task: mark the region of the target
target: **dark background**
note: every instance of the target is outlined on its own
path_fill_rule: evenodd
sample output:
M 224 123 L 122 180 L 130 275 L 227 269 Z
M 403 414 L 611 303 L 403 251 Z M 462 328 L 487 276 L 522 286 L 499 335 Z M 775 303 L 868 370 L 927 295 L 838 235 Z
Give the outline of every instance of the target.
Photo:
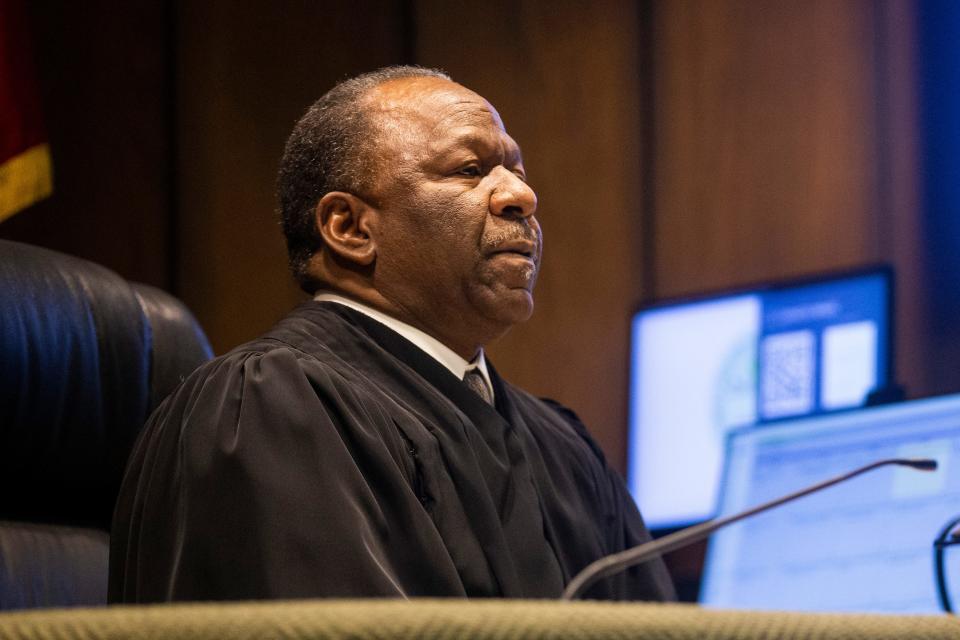
M 539 195 L 546 250 L 535 316 L 489 349 L 498 367 L 512 382 L 575 407 L 619 469 L 625 460 L 628 318 L 635 306 L 658 298 L 877 262 L 893 263 L 897 274 L 897 372 L 910 397 L 960 390 L 960 221 L 955 210 L 960 198 L 960 7 L 951 1 L 839 0 L 490 1 L 468 4 L 423 0 L 85 2 L 34 0 L 28 6 L 55 173 L 54 196 L 0 224 L 0 236 L 50 247 L 104 264 L 128 278 L 160 286 L 177 294 L 194 310 L 218 353 L 260 333 L 302 298 L 286 273 L 284 248 L 274 211 L 274 175 L 286 135 L 307 106 L 340 78 L 387 64 L 414 63 L 440 67 L 496 104 L 511 134 L 522 145 L 530 178 Z M 672 560 L 678 576 L 696 572 L 696 552 Z

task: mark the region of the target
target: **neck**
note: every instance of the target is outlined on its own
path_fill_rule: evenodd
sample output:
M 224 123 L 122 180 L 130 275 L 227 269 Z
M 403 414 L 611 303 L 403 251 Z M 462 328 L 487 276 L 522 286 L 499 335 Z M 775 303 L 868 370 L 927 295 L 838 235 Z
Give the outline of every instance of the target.
M 376 290 L 368 287 L 355 287 L 346 282 L 342 282 L 337 285 L 324 284 L 323 290 L 351 299 L 428 334 L 468 362 L 472 362 L 481 351 L 485 341 L 473 336 L 455 335 L 441 329 L 443 327 L 462 327 L 465 323 L 450 319 L 433 323 L 425 321 L 402 304 L 397 303 Z

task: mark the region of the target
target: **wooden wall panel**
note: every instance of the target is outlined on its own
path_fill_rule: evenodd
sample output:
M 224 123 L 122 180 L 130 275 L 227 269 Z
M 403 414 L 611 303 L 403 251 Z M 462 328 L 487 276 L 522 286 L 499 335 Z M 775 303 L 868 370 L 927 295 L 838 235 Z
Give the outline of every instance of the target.
M 878 5 L 881 56 L 878 62 L 878 77 L 881 82 L 879 136 L 881 142 L 878 209 L 881 257 L 894 265 L 896 275 L 895 354 L 897 379 L 905 385 L 908 396 L 919 397 L 938 391 L 954 391 L 940 386 L 929 364 L 938 360 L 939 348 L 932 341 L 929 329 L 930 283 L 925 272 L 924 215 L 920 193 L 923 176 L 920 143 L 920 123 L 918 111 L 918 58 L 916 45 L 918 34 L 916 4 L 908 0 L 893 0 Z
M 926 286 L 922 269 L 922 215 L 919 202 L 913 7 L 912 2 L 859 0 L 747 1 L 676 0 L 650 3 L 651 63 L 645 79 L 653 93 L 649 146 L 647 231 L 649 292 L 659 298 L 882 261 L 892 263 L 897 272 L 896 354 L 899 376 L 914 396 L 928 389 L 925 361 L 931 348 L 926 330 Z M 687 599 L 695 596 L 704 548 L 702 544 L 673 554 L 668 560 L 679 589 Z
M 216 1 L 180 3 L 179 72 L 179 291 L 207 331 L 218 354 L 260 334 L 303 298 L 287 272 L 285 247 L 275 210 L 274 186 L 279 158 L 292 126 L 312 102 L 345 76 L 403 61 L 405 38 L 402 3 L 367 0 L 341 0 L 321 3 Z
M 878 204 L 875 40 L 877 28 L 873 2 L 820 0 L 798 2 L 779 0 L 766 2 L 681 0 L 654 4 L 653 70 L 655 135 L 653 179 L 655 294 L 665 296 L 858 264 L 880 259 L 876 212 Z
M 493 0 L 466 19 L 461 7 L 443 1 L 416 1 L 416 62 L 446 69 L 457 80 L 486 97 L 497 107 L 509 131 L 522 147 L 530 181 L 539 196 L 538 215 L 545 233 L 544 263 L 536 293 L 536 309 L 531 320 L 519 326 L 490 349 L 492 359 L 509 380 L 533 392 L 552 397 L 576 409 L 617 466 L 623 465 L 626 416 L 628 318 L 639 296 L 640 277 L 639 226 L 640 207 L 639 86 L 638 53 L 639 16 L 637 3 L 617 1 L 585 3 L 574 0 L 551 2 Z
M 913 397 L 941 390 L 931 378 L 928 363 L 936 350 L 929 335 L 928 279 L 924 273 L 923 214 L 918 192 L 923 176 L 918 148 L 917 79 L 915 4 L 906 1 L 792 2 L 782 0 L 763 2 L 685 0 L 652 4 L 653 60 L 649 77 L 654 93 L 651 175 L 649 278 L 653 295 L 663 297 L 880 261 L 893 263 L 897 274 L 896 353 L 898 377 Z
M 169 8 L 160 3 L 134 2 L 108 6 L 104 3 L 69 3 L 41 0 L 26 3 L 32 22 L 38 78 L 54 167 L 54 189 L 53 196 L 0 224 L 0 237 L 40 245 L 101 263 L 128 278 L 160 286 L 170 286 L 168 214 L 172 200 L 171 176 L 169 52 L 166 32 L 170 23 Z

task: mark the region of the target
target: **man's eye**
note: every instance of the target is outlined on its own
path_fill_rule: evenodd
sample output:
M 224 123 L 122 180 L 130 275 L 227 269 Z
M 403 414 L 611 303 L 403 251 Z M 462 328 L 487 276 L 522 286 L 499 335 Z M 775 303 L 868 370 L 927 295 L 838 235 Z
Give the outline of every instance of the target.
M 481 168 L 476 165 L 468 165 L 458 170 L 457 174 L 473 177 L 479 177 L 481 174 Z

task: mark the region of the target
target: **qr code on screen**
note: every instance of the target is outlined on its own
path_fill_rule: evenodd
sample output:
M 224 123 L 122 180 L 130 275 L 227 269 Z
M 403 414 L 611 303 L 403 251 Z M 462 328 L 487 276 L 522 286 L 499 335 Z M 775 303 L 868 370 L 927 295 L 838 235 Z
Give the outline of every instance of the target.
M 772 418 L 803 414 L 812 411 L 814 404 L 815 337 L 811 331 L 798 331 L 771 335 L 764 338 L 762 343 L 761 392 L 761 415 L 765 418 Z

